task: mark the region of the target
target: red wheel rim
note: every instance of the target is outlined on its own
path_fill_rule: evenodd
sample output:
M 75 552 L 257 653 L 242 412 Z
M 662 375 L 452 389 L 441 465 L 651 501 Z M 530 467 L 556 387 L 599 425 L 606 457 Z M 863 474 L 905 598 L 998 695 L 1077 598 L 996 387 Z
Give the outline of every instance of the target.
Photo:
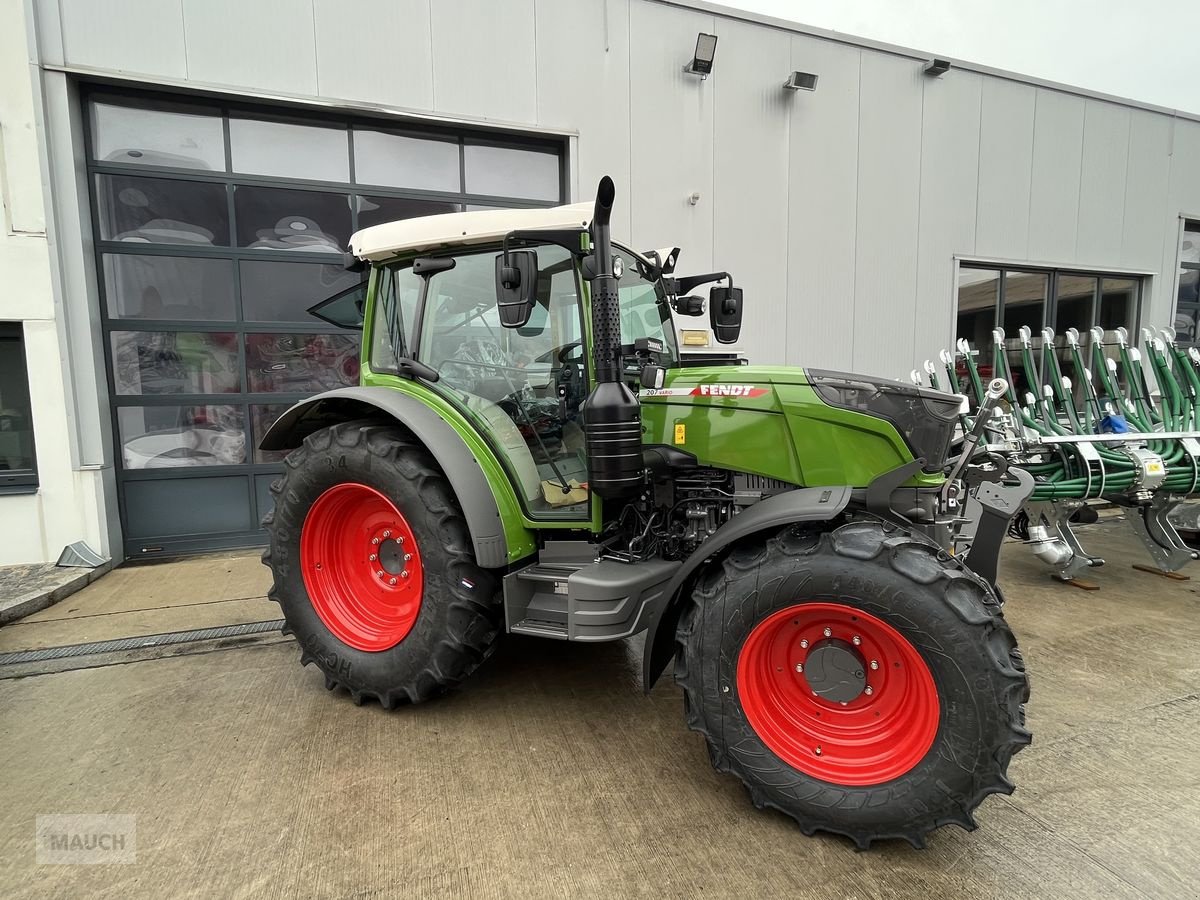
M 376 652 L 392 648 L 407 636 L 419 613 L 422 595 L 423 573 L 417 541 L 406 519 L 386 496 L 374 489 L 358 483 L 344 483 L 328 489 L 318 497 L 305 518 L 300 541 L 301 568 L 308 595 L 319 617 L 338 640 L 359 650 Z
M 939 726 L 940 703 L 930 670 L 914 646 L 889 624 L 864 611 L 839 603 L 815 602 L 794 605 L 772 614 L 752 629 L 739 654 L 737 668 L 738 696 L 749 723 L 766 746 L 789 766 L 820 780 L 848 786 L 879 784 L 900 777 L 919 763 L 931 748 Z M 861 659 L 867 688 L 845 703 L 817 696 L 803 671 L 804 661 L 822 642 L 841 641 Z

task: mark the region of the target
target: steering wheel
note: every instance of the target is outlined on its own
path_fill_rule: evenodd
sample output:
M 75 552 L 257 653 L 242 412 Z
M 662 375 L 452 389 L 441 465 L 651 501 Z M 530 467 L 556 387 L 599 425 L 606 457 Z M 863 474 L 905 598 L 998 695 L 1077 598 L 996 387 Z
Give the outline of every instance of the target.
M 537 357 L 534 361 L 539 363 L 550 362 L 552 356 L 559 362 L 564 364 L 576 360 L 573 355 L 569 356 L 568 352 L 577 348 L 582 348 L 581 341 L 573 341 L 557 348 L 553 348 Z

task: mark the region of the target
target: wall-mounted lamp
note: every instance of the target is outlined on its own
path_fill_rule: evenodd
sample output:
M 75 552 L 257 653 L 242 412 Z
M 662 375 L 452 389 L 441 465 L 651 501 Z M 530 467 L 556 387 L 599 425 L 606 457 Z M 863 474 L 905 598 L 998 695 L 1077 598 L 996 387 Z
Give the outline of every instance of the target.
M 797 71 L 793 71 L 789 76 L 783 85 L 784 89 L 795 91 L 803 90 L 808 91 L 815 91 L 817 86 L 818 78 L 818 74 Z
M 704 33 L 698 33 L 694 54 L 690 62 L 682 68 L 685 73 L 700 76 L 701 80 L 705 80 L 712 71 L 718 36 Z
M 931 77 L 939 77 L 943 75 L 952 68 L 950 61 L 942 59 L 932 59 L 926 63 L 923 69 L 924 74 Z

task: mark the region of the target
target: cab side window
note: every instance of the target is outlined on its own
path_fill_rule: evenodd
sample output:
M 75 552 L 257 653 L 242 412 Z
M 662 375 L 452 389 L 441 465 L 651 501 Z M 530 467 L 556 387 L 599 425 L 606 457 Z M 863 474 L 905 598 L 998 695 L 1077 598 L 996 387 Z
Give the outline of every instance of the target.
M 378 372 L 397 373 L 397 359 L 409 356 L 408 342 L 412 335 L 415 322 L 416 306 L 420 287 L 419 278 L 407 267 L 387 266 L 377 270 L 376 300 L 373 315 L 369 356 L 371 370 Z

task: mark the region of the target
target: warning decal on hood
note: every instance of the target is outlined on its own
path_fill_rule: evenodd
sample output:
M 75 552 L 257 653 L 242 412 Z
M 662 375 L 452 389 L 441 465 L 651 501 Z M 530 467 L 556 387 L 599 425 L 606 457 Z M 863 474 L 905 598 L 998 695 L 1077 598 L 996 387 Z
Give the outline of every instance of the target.
M 638 397 L 670 397 L 693 396 L 710 397 L 755 398 L 768 393 L 768 388 L 745 384 L 712 384 L 692 387 L 645 389 L 639 390 Z

